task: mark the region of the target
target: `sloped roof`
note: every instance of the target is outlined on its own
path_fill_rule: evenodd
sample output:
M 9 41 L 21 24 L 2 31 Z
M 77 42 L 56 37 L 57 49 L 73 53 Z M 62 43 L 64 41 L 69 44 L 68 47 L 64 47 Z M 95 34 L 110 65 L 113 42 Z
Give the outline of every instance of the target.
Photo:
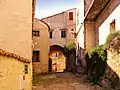
M 42 20 L 52 17 L 59 15 L 71 10 L 76 10 L 78 8 L 71 8 L 73 9 L 69 9 L 65 11 L 59 13 L 49 16 L 42 18 L 40 19 Z

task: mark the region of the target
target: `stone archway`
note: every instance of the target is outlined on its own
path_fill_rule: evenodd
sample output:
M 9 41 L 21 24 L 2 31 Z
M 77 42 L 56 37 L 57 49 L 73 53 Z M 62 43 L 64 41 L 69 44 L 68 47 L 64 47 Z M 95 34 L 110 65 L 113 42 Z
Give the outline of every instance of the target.
M 49 59 L 49 72 L 63 72 L 66 68 L 66 59 L 63 47 L 62 47 L 58 45 L 52 45 L 51 47 L 50 45 Z

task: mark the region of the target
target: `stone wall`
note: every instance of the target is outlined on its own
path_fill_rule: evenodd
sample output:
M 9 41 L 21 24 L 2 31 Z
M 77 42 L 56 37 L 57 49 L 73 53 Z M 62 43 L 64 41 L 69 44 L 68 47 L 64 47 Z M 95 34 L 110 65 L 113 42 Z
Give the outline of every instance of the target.
M 48 64 L 43 64 L 39 62 L 33 62 L 33 72 L 34 76 L 36 74 L 43 74 L 48 73 Z
M 66 11 L 65 11 L 61 13 L 56 14 L 45 18 L 42 18 L 41 20 L 48 24 L 49 24 L 50 27 L 52 32 L 52 38 L 50 38 L 50 46 L 54 45 L 58 45 L 63 46 L 67 43 L 71 41 L 74 41 L 75 40 L 74 35 L 75 34 L 71 33 L 71 29 L 73 29 L 75 33 L 76 29 L 76 9 L 71 9 Z M 66 37 L 65 38 L 61 38 L 61 30 L 64 29 L 66 30 Z M 69 12 L 73 12 L 73 20 L 69 20 Z
M 107 62 L 108 66 L 119 76 L 120 79 L 120 53 L 109 51 L 108 52 L 108 58 Z M 112 77 L 111 76 L 111 78 L 112 78 Z
M 107 64 L 104 76 L 103 75 L 101 82 L 100 80 L 100 84 L 104 87 L 117 87 L 115 86 L 119 83 L 120 73 L 120 53 L 115 52 L 108 50 L 107 53 L 107 57 L 108 61 L 107 59 Z

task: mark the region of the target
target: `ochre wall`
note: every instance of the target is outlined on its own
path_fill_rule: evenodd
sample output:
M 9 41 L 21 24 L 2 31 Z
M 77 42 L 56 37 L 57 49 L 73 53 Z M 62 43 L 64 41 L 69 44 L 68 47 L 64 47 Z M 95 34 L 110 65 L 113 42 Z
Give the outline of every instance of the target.
M 26 58 L 31 59 L 31 54 L 32 46 L 31 48 L 32 40 L 32 0 L 21 0 L 19 1 L 15 0 L 9 1 L 11 0 L 2 0 L 0 3 L 0 10 L 1 8 L 0 13 L 0 47 L 3 47 L 1 48 L 10 52 L 13 52 L 17 54 Z M 21 48 L 22 46 L 22 50 Z
M 31 64 L 29 64 L 19 61 L 13 58 L 0 55 L 0 90 L 20 90 L 20 76 L 21 74 L 23 78 L 23 75 L 25 75 L 25 80 L 23 80 L 22 84 L 24 84 L 23 87 L 24 90 L 32 90 L 31 85 L 32 87 L 31 74 Z M 24 74 L 24 66 L 26 64 L 28 65 L 28 74 Z
M 39 30 L 39 37 L 33 36 L 33 42 L 34 46 L 33 50 L 37 50 L 40 51 L 40 56 L 39 54 L 40 58 L 40 62 L 33 62 L 33 67 L 35 75 L 36 74 L 48 72 L 48 61 L 49 47 L 49 32 L 48 34 L 49 31 L 47 26 L 42 22 L 37 19 L 34 19 L 34 23 L 33 28 L 34 32 L 35 30 Z
M 15 53 L 18 55 L 28 59 L 31 60 L 32 56 L 32 52 L 31 54 L 32 48 L 32 0 L 1 0 L 0 3 L 0 45 L 1 49 L 6 50 L 6 51 Z M 6 76 L 1 79 L 5 80 L 1 82 L 3 83 L 0 83 L 0 90 L 19 90 L 18 85 L 19 82 L 18 73 L 24 72 L 20 69 L 23 69 L 23 64 L 18 62 L 19 61 L 12 60 L 12 62 L 10 58 L 7 58 L 1 57 L 0 64 L 1 73 L 2 72 L 6 73 L 3 75 Z M 30 63 L 30 67 L 29 65 L 30 71 L 28 75 L 28 80 L 27 82 L 26 80 L 26 85 L 28 81 L 28 84 L 28 85 L 25 90 L 31 90 L 32 88 L 32 63 Z M 12 68 L 15 67 L 14 69 Z M 11 89 L 12 88 L 14 89 Z

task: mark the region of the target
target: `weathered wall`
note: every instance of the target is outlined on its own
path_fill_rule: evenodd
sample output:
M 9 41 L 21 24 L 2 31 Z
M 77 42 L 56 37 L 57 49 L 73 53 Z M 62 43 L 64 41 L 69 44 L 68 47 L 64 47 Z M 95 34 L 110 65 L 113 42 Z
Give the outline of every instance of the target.
M 0 55 L 0 83 L 1 81 L 0 86 L 0 90 L 23 90 L 21 89 L 27 90 L 31 90 L 32 88 L 31 89 L 32 84 L 31 77 L 31 64 L 29 64 L 19 61 L 18 60 L 13 58 Z M 24 68 L 25 66 L 23 65 L 27 64 L 28 66 L 28 74 L 24 74 Z M 25 76 L 25 80 L 23 80 L 23 76 Z M 21 79 L 20 77 L 21 74 Z
M 72 41 L 74 40 L 74 36 L 71 32 L 71 29 L 74 29 L 75 32 L 76 28 L 76 9 L 73 9 L 66 11 L 49 17 L 48 17 L 41 19 L 45 22 L 48 23 L 51 29 L 52 31 L 53 29 L 53 37 L 54 38 L 50 39 L 50 45 L 58 45 L 62 46 L 66 44 L 67 42 Z M 66 37 L 67 38 L 61 38 L 61 30 L 59 29 L 64 29 L 66 27 L 67 28 Z M 73 12 L 73 16 L 74 20 L 69 20 L 69 16 L 68 18 L 69 12 L 73 11 L 71 12 Z
M 49 30 L 47 26 L 42 22 L 37 19 L 34 19 L 34 23 L 33 28 L 34 32 L 35 30 L 39 30 L 39 37 L 37 37 L 33 36 L 33 42 L 34 46 L 33 50 L 37 50 L 40 51 L 40 56 L 39 54 L 40 58 L 40 62 L 33 62 L 33 67 L 35 75 L 36 74 L 41 73 L 48 72 L 48 61 L 49 47 Z
M 120 21 L 119 18 L 118 14 L 117 13 L 119 12 L 118 7 L 119 9 L 120 0 L 115 0 L 117 1 L 111 0 L 101 13 L 99 15 L 96 19 L 95 21 L 86 21 L 84 22 L 85 26 L 84 25 L 85 29 L 85 36 L 84 40 L 85 44 L 85 49 L 88 51 L 93 48 L 99 44 L 99 42 L 103 44 L 103 42 L 104 42 L 106 37 L 109 33 L 110 28 L 109 27 L 110 21 L 113 21 L 111 20 L 116 19 L 118 23 Z M 94 27 L 93 25 L 92 23 L 94 23 Z M 87 9 L 86 5 L 85 6 Z M 100 30 L 100 35 L 99 33 Z M 88 0 L 90 1 L 92 0 Z M 118 24 L 117 26 L 119 26 Z M 104 41 L 102 41 L 103 39 Z
M 41 19 L 47 23 L 49 23 L 51 29 L 53 29 L 52 34 L 52 38 L 50 38 L 50 46 L 53 45 L 62 45 L 60 46 L 65 45 L 66 41 L 66 38 L 61 38 L 61 33 L 60 29 L 63 29 L 65 25 L 65 22 L 66 18 L 65 20 L 66 13 L 63 12 L 63 13 L 55 15 L 56 16 L 52 16 L 44 19 Z
M 84 35 L 85 34 L 84 36 L 85 46 L 86 51 L 88 51 L 96 46 L 95 36 L 96 37 L 95 29 L 96 31 L 95 22 L 88 22 L 86 21 L 84 25 L 85 29 Z
M 107 60 L 108 58 L 107 63 L 108 65 L 111 69 L 112 70 L 119 76 L 120 79 L 120 54 L 116 52 L 113 52 L 108 50 L 107 54 L 108 54 L 107 58 L 108 56 Z M 112 71 L 111 73 L 111 78 L 114 77 L 114 72 L 112 76 Z
M 67 28 L 67 35 L 66 39 L 67 37 L 67 42 L 74 41 L 75 41 L 75 38 L 73 33 L 71 33 L 71 29 L 73 29 L 75 34 L 76 30 L 76 9 L 72 9 L 67 11 L 66 12 L 66 18 L 67 18 L 65 26 L 66 24 Z M 69 12 L 73 12 L 73 20 L 69 20 Z
M 94 2 L 94 0 L 84 0 L 84 4 L 85 8 L 84 6 L 85 16 L 86 14 L 89 10 L 89 9 L 91 6 L 92 2 Z
M 120 84 L 117 83 L 119 83 L 120 75 L 120 53 L 119 53 L 112 51 L 111 52 L 108 48 L 107 53 L 107 64 L 106 68 L 105 73 L 102 78 L 101 77 L 100 83 L 102 86 L 103 87 L 115 87 Z
M 18 54 L 18 55 L 28 59 L 31 61 L 32 53 L 31 54 L 32 48 L 32 12 L 32 0 L 21 0 L 19 1 L 15 0 L 9 1 L 11 0 L 4 0 L 0 1 L 0 47 L 5 50 L 9 52 L 12 52 Z M 2 78 L 2 83 L 0 83 L 0 89 L 3 90 L 9 90 L 13 89 L 15 90 L 19 90 L 19 73 L 23 73 L 24 64 L 17 62 L 19 61 L 12 60 L 9 58 L 1 57 L 0 64 L 0 68 L 2 73 L 3 71 L 5 77 Z M 25 86 L 25 90 L 31 90 L 32 88 L 32 63 L 30 63 L 29 69 L 29 73 L 26 78 L 26 80 L 25 82 L 27 86 Z M 14 85 L 13 83 L 14 81 Z
M 17 54 L 26 58 L 31 59 L 31 52 L 32 46 L 31 48 L 32 40 L 32 0 L 22 0 L 18 1 L 14 0 L 12 2 L 9 0 L 2 0 L 0 3 L 0 21 L 1 19 L 0 24 L 0 47 L 3 47 L 1 48 L 10 52 L 13 52 Z M 22 46 L 22 51 L 21 49 Z

